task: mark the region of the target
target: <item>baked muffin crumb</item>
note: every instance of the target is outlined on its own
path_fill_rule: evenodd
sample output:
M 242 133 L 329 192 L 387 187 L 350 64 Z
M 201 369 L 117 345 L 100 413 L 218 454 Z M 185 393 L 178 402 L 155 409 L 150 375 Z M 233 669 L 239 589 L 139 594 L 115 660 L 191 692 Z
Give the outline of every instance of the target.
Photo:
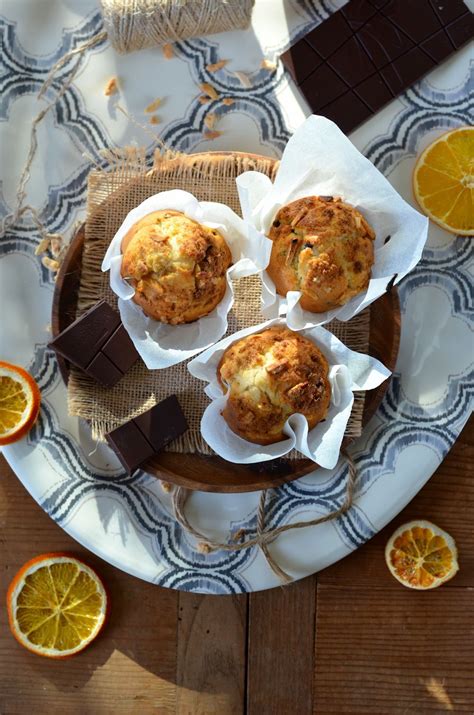
M 300 301 L 302 308 L 317 313 L 328 311 L 345 304 L 353 297 L 367 288 L 374 259 L 374 232 L 361 213 L 338 197 L 330 196 L 313 196 L 297 200 L 280 209 L 271 225 L 269 237 L 273 242 L 271 257 L 267 272 L 275 284 L 277 292 L 284 296 L 289 291 L 299 290 L 302 294 Z
M 232 261 L 230 249 L 219 231 L 204 226 L 175 210 L 163 210 L 150 213 L 135 224 L 122 241 L 122 263 L 121 274 L 135 289 L 134 300 L 148 316 L 164 323 L 177 324 L 192 322 L 210 313 L 224 297 L 227 285 L 226 272 Z
M 229 393 L 227 402 L 222 414 L 233 431 L 248 441 L 265 445 L 285 439 L 283 428 L 289 416 L 295 413 L 302 413 L 307 419 L 310 430 L 325 417 L 330 403 L 331 391 L 328 375 L 329 369 L 327 360 L 313 341 L 284 327 L 277 326 L 238 340 L 226 349 L 217 369 L 218 378 L 224 390 Z

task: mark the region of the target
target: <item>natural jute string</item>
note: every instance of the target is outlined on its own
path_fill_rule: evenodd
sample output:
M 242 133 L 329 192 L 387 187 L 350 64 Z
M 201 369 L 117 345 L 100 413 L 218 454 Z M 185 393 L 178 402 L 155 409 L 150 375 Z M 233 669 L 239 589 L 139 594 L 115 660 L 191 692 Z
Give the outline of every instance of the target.
M 48 234 L 36 209 L 29 205 L 25 205 L 26 189 L 37 148 L 37 129 L 39 124 L 65 93 L 75 78 L 80 67 L 82 55 L 89 49 L 108 39 L 119 54 L 202 35 L 246 28 L 249 24 L 254 0 L 101 0 L 104 24 L 106 29 L 64 55 L 53 65 L 38 94 L 38 99 L 42 98 L 53 83 L 59 70 L 73 57 L 77 56 L 77 63 L 54 97 L 33 119 L 28 154 L 17 188 L 15 209 L 0 220 L 0 237 L 26 213 L 30 213 L 34 223 L 43 238 Z
M 115 50 L 120 53 L 124 53 L 198 36 L 245 28 L 249 26 L 254 0 L 101 0 L 103 18 L 108 37 Z
M 263 490 L 260 497 L 258 510 L 256 535 L 244 541 L 236 542 L 220 543 L 211 539 L 191 525 L 184 511 L 186 502 L 192 492 L 179 486 L 173 490 L 172 498 L 174 517 L 186 531 L 195 537 L 198 541 L 197 549 L 202 553 L 211 553 L 218 550 L 231 551 L 238 551 L 256 546 L 260 548 L 272 570 L 285 585 L 293 581 L 292 577 L 280 567 L 269 551 L 268 545 L 284 532 L 316 525 L 332 521 L 348 511 L 352 507 L 355 482 L 357 473 L 353 459 L 347 451 L 343 452 L 348 464 L 348 474 L 344 501 L 338 509 L 311 520 L 295 522 L 271 529 L 265 530 L 265 509 L 268 490 Z
M 88 49 L 102 42 L 106 37 L 106 33 L 100 33 L 82 45 L 72 50 L 62 57 L 51 69 L 38 94 L 38 99 L 42 98 L 46 90 L 51 86 L 57 72 L 71 57 L 78 55 L 78 60 L 69 76 L 62 84 L 57 93 L 36 116 L 33 120 L 30 136 L 30 145 L 24 167 L 21 174 L 16 194 L 16 207 L 14 211 L 4 216 L 0 222 L 0 237 L 4 236 L 7 230 L 16 223 L 23 214 L 29 212 L 32 216 L 35 225 L 43 238 L 46 234 L 46 230 L 36 209 L 29 205 L 23 205 L 26 198 L 26 187 L 30 177 L 31 167 L 38 147 L 37 130 L 39 124 L 65 93 L 72 83 L 76 76 L 80 66 L 80 56 Z

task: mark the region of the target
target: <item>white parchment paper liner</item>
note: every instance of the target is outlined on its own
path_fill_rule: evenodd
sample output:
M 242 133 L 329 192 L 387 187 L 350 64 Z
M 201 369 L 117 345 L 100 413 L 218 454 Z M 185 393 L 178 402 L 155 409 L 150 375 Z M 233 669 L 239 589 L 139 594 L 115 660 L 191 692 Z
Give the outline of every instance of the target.
M 187 365 L 190 373 L 197 378 L 208 382 L 205 392 L 213 400 L 203 414 L 201 425 L 202 435 L 211 448 L 220 456 L 229 461 L 247 464 L 266 461 L 283 456 L 295 448 L 322 467 L 330 469 L 337 465 L 341 444 L 353 404 L 353 392 L 357 390 L 369 390 L 375 388 L 392 373 L 377 360 L 367 355 L 352 351 L 330 332 L 319 326 L 303 330 L 301 334 L 314 341 L 328 360 L 330 368 L 329 377 L 332 393 L 327 419 L 308 431 L 307 419 L 301 414 L 294 414 L 288 418 L 284 430 L 289 439 L 265 446 L 252 443 L 240 437 L 231 430 L 221 414 L 227 400 L 217 379 L 217 367 L 225 349 L 236 340 L 274 325 L 285 325 L 284 319 L 276 319 L 239 331 L 227 337 L 198 356 Z
M 392 278 L 398 283 L 420 260 L 428 231 L 428 220 L 404 201 L 387 180 L 370 161 L 363 156 L 335 124 L 326 118 L 312 115 L 302 124 L 287 143 L 274 184 L 267 176 L 257 172 L 245 172 L 236 179 L 243 217 L 259 231 L 268 234 L 272 221 L 280 207 L 305 196 L 320 195 L 339 196 L 361 212 L 375 231 L 375 260 L 368 288 L 341 307 L 324 313 L 314 313 L 301 309 L 299 302 L 301 292 L 290 291 L 285 298 L 278 295 L 273 282 L 264 270 L 262 277 L 262 312 L 267 319 L 285 315 L 288 326 L 295 330 L 325 323 L 335 318 L 346 321 L 364 309 L 383 294 Z M 389 235 L 390 239 L 384 246 L 384 241 Z
M 227 316 L 233 305 L 234 298 L 232 279 L 256 274 L 267 265 L 271 249 L 271 241 L 255 230 L 251 224 L 246 223 L 226 205 L 212 202 L 200 202 L 190 193 L 180 190 L 170 190 L 151 196 L 130 212 L 110 243 L 102 264 L 102 271 L 110 270 L 110 286 L 118 297 L 118 306 L 122 321 L 145 365 L 150 369 L 165 368 L 178 363 L 202 351 L 220 339 L 227 329 Z M 210 314 L 192 323 L 177 325 L 164 324 L 145 315 L 141 308 L 132 301 L 134 290 L 121 276 L 121 242 L 133 224 L 151 212 L 164 209 L 172 209 L 182 212 L 188 217 L 222 233 L 231 251 L 233 264 L 227 271 L 227 289 L 223 299 Z

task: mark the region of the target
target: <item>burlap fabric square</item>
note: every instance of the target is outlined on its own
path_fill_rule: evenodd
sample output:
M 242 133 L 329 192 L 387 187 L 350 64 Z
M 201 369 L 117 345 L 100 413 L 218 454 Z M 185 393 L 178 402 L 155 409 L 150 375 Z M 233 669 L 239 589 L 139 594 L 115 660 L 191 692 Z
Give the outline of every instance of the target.
M 161 191 L 178 188 L 191 192 L 200 200 L 217 201 L 228 205 L 240 214 L 235 178 L 246 170 L 257 170 L 273 178 L 279 165 L 273 159 L 230 153 L 187 155 L 156 154 L 152 168 L 147 167 L 142 151 L 131 148 L 107 153 L 108 168 L 91 171 L 88 184 L 87 216 L 81 278 L 78 299 L 78 316 L 103 297 L 116 308 L 117 300 L 109 285 L 109 275 L 101 272 L 101 263 L 109 243 L 129 211 L 148 197 Z M 90 422 L 94 439 L 103 440 L 106 433 L 144 411 L 171 394 L 177 394 L 189 423 L 189 430 L 167 448 L 172 452 L 209 454 L 213 453 L 201 436 L 200 427 L 201 416 L 209 401 L 203 390 L 204 384 L 190 375 L 185 362 L 166 369 L 149 371 L 140 360 L 112 389 L 102 388 L 84 373 L 72 366 L 68 386 L 68 407 L 70 414 L 84 418 Z M 228 335 L 242 328 L 260 323 L 263 319 L 260 310 L 260 281 L 257 276 L 235 280 L 235 302 L 229 317 Z M 367 309 L 347 323 L 335 321 L 326 326 L 351 349 L 361 352 L 368 352 L 370 315 Z M 353 409 L 346 431 L 348 438 L 361 435 L 364 393 L 356 393 Z M 289 458 L 302 457 L 296 451 Z

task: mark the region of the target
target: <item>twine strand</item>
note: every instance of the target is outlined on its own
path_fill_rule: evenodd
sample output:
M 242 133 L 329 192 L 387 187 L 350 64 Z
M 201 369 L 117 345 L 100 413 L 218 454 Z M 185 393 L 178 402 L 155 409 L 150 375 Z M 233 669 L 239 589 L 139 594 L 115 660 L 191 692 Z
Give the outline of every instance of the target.
M 117 52 L 125 53 L 203 35 L 245 28 L 249 26 L 254 0 L 234 0 L 230 3 L 226 0 L 101 0 L 103 20 L 110 41 Z
M 267 490 L 261 492 L 257 516 L 257 528 L 255 536 L 239 543 L 231 542 L 223 543 L 213 540 L 191 525 L 185 513 L 185 506 L 191 491 L 179 486 L 173 491 L 172 498 L 174 515 L 179 524 L 198 541 L 197 550 L 207 554 L 220 550 L 232 552 L 239 551 L 256 546 L 260 548 L 270 567 L 284 585 L 293 581 L 292 577 L 281 568 L 268 549 L 268 545 L 284 532 L 314 526 L 331 521 L 338 518 L 349 510 L 353 503 L 355 484 L 357 473 L 354 461 L 348 452 L 344 451 L 348 466 L 348 474 L 344 501 L 336 510 L 310 520 L 295 522 L 266 530 L 265 525 Z
M 0 237 L 4 236 L 7 230 L 16 223 L 23 214 L 27 212 L 31 213 L 34 222 L 42 238 L 47 234 L 46 229 L 36 209 L 29 205 L 23 205 L 26 198 L 26 187 L 31 176 L 31 169 L 38 147 L 38 140 L 37 136 L 38 126 L 50 111 L 62 97 L 75 79 L 81 63 L 80 58 L 84 52 L 105 39 L 106 33 L 100 33 L 82 45 L 67 53 L 52 67 L 41 88 L 37 98 L 42 98 L 45 92 L 51 85 L 58 70 L 74 55 L 78 55 L 78 60 L 67 79 L 63 82 L 56 95 L 38 113 L 32 122 L 29 150 L 20 178 L 15 196 L 16 202 L 16 207 L 13 212 L 5 215 L 0 222 Z

